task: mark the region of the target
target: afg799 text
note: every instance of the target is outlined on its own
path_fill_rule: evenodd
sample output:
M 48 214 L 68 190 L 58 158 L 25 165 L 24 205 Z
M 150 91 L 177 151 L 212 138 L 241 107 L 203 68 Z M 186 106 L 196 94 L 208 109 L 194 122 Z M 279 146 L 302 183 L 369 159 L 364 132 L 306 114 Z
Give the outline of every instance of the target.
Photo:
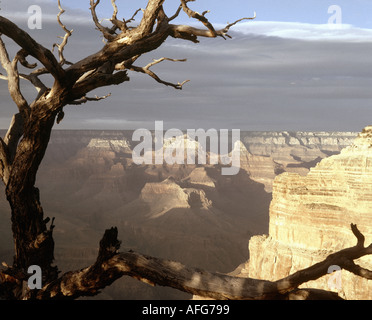
M 205 315 L 211 315 L 215 314 L 216 315 L 223 314 L 225 315 L 229 313 L 229 305 L 214 304 L 204 305 L 197 304 L 193 305 L 188 305 L 187 309 L 184 314 L 191 315 L 196 315 L 200 314 Z

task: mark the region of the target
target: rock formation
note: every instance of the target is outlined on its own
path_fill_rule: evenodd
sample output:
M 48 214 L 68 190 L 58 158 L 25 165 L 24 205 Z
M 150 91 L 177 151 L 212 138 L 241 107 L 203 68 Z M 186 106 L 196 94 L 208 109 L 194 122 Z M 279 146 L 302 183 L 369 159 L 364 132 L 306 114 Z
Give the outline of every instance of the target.
M 352 145 L 343 149 L 339 155 L 335 155 L 322 160 L 305 176 L 287 172 L 276 177 L 273 186 L 273 197 L 270 208 L 269 236 L 255 236 L 250 239 L 249 245 L 250 259 L 240 271 L 240 275 L 259 279 L 276 280 L 284 277 L 300 269 L 310 266 L 323 259 L 332 252 L 355 245 L 355 238 L 350 231 L 350 223 L 356 223 L 366 237 L 366 244 L 372 243 L 372 125 L 365 128 Z M 342 297 L 349 299 L 372 299 L 372 282 L 342 270 L 340 278 L 342 283 L 336 288 Z M 339 275 L 333 274 L 308 283 L 302 286 L 329 290 L 328 279 Z M 363 257 L 357 263 L 372 270 L 372 257 Z
M 151 212 L 147 215 L 152 218 L 157 218 L 165 214 L 173 209 L 182 208 L 202 208 L 207 209 L 211 206 L 212 202 L 208 200 L 204 191 L 200 189 L 190 188 L 181 188 L 172 177 L 160 182 L 146 183 L 144 187 L 141 191 L 140 199 L 149 205 Z

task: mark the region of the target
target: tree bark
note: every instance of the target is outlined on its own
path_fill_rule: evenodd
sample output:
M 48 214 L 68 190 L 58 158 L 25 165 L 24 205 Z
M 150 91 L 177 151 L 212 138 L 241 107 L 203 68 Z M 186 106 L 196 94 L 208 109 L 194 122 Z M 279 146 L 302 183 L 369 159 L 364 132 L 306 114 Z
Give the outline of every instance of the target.
M 55 120 L 56 112 L 50 112 L 50 105 L 44 105 L 40 102 L 32 108 L 31 114 L 25 126 L 23 136 L 18 146 L 12 166 L 8 183 L 6 187 L 6 196 L 11 208 L 12 229 L 15 247 L 15 251 L 13 267 L 26 275 L 28 267 L 32 265 L 37 265 L 41 267 L 44 281 L 49 282 L 57 278 L 57 267 L 52 266 L 54 255 L 54 243 L 52 235 L 53 225 L 47 228 L 48 219 L 44 219 L 43 209 L 40 203 L 40 199 L 39 190 L 35 187 L 36 173 L 43 158 L 48 145 L 52 128 Z

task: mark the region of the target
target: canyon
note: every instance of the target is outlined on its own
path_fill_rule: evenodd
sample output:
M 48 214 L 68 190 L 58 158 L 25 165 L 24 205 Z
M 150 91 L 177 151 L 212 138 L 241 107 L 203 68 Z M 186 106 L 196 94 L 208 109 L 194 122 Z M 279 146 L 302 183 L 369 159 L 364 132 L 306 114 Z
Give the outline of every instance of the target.
M 104 230 L 113 226 L 118 226 L 121 250 L 134 250 L 146 254 L 179 261 L 188 265 L 228 274 L 240 264 L 240 275 L 269 278 L 292 272 L 297 266 L 291 264 L 297 254 L 317 256 L 313 252 L 336 249 L 333 242 L 342 247 L 348 244 L 350 230 L 344 230 L 340 241 L 337 228 L 339 221 L 332 206 L 341 205 L 344 193 L 339 193 L 336 203 L 310 202 L 303 205 L 307 208 L 326 208 L 323 214 L 328 216 L 294 215 L 302 209 L 302 198 L 292 190 L 305 192 L 305 183 L 300 179 L 310 179 L 314 189 L 319 187 L 318 180 L 326 186 L 314 192 L 328 194 L 332 199 L 332 190 L 348 184 L 345 179 L 343 185 L 330 174 L 327 178 L 318 176 L 328 170 L 320 163 L 344 154 L 345 162 L 349 157 L 343 149 L 351 150 L 358 133 L 352 132 L 241 132 L 241 139 L 234 144 L 233 148 L 240 148 L 240 170 L 237 175 L 225 176 L 221 174 L 222 164 L 162 164 L 138 165 L 133 162 L 132 155 L 134 145 L 131 131 L 94 131 L 54 130 L 47 153 L 39 171 L 37 182 L 41 195 L 41 200 L 46 216 L 55 217 L 54 237 L 56 242 L 55 254 L 57 266 L 63 271 L 81 268 L 94 262 L 97 255 L 98 245 Z M 168 288 L 151 287 L 130 278 L 123 278 L 104 290 L 97 299 L 183 299 L 191 296 Z M 0 254 L 2 261 L 12 262 L 12 245 L 9 209 L 3 191 L 0 200 Z M 350 211 L 358 203 L 358 189 L 353 190 L 354 198 L 348 198 Z M 184 148 L 194 148 L 198 143 L 184 135 Z M 359 223 L 363 232 L 369 226 L 361 220 L 348 222 Z M 300 238 L 312 233 L 311 241 L 302 243 Z M 349 167 L 362 162 L 350 160 Z M 292 209 L 282 214 L 285 207 Z M 318 226 L 325 219 L 326 225 Z M 206 150 L 207 158 L 212 155 Z M 276 258 L 280 263 L 272 263 Z
M 275 178 L 273 185 L 273 197 L 270 207 L 269 235 L 258 235 L 251 238 L 249 242 L 250 260 L 241 266 L 237 273 L 242 276 L 275 281 L 295 272 L 310 266 L 324 259 L 331 253 L 356 245 L 356 240 L 350 229 L 351 222 L 358 225 L 365 236 L 367 246 L 372 242 L 372 125 L 362 131 L 352 145 L 343 149 L 340 154 L 331 156 L 322 160 L 304 176 L 290 172 L 283 173 Z M 372 282 L 343 270 L 336 274 L 324 276 L 318 280 L 305 283 L 301 287 L 316 288 L 338 292 L 339 296 L 346 299 L 372 299 Z M 369 255 L 354 261 L 365 268 L 372 270 L 372 259 Z M 331 278 L 338 277 L 338 286 L 328 284 Z

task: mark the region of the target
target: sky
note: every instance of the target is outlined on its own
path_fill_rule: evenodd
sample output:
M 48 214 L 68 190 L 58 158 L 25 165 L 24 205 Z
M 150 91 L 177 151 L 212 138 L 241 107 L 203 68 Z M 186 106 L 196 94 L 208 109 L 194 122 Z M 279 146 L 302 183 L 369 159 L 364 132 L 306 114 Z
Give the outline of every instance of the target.
M 190 80 L 181 91 L 166 87 L 141 74 L 129 73 L 131 81 L 118 86 L 99 89 L 90 95 L 104 95 L 111 92 L 109 99 L 80 106 L 65 106 L 65 119 L 54 129 L 112 129 L 119 130 L 145 128 L 154 129 L 155 121 L 164 121 L 164 128 L 193 129 L 236 129 L 258 131 L 359 131 L 372 122 L 372 0 L 310 0 L 232 0 L 226 1 L 198 0 L 188 4 L 191 8 L 200 12 L 210 10 L 207 16 L 217 28 L 242 17 L 257 15 L 256 19 L 237 24 L 231 30 L 232 39 L 201 39 L 200 45 L 174 38 L 167 40 L 162 47 L 141 57 L 140 64 L 145 65 L 154 59 L 165 57 L 180 59 L 187 58 L 187 62 L 165 62 L 153 68 L 163 80 L 175 82 Z M 1 0 L 0 5 L 0 14 L 12 20 L 49 49 L 64 34 L 56 22 L 57 0 Z M 101 34 L 95 29 L 89 14 L 89 0 L 61 0 L 66 13 L 61 18 L 67 27 L 74 30 L 66 52 L 66 58 L 73 62 L 99 50 L 103 46 Z M 0 80 L 0 128 L 8 127 L 12 114 L 17 111 L 9 96 L 6 82 Z M 117 1 L 120 17 L 130 18 L 136 9 L 146 6 L 147 1 Z M 30 30 L 27 23 L 30 16 L 27 11 L 31 5 L 39 5 L 42 11 L 42 29 Z M 102 0 L 97 12 L 100 18 L 109 18 L 113 14 L 110 0 Z M 176 9 L 179 1 L 167 0 L 165 10 L 170 16 Z M 31 101 L 35 94 L 34 89 L 22 81 L 25 96 Z M 182 14 L 176 22 L 182 24 L 186 23 L 204 27 Z M 18 48 L 5 39 L 11 54 Z

